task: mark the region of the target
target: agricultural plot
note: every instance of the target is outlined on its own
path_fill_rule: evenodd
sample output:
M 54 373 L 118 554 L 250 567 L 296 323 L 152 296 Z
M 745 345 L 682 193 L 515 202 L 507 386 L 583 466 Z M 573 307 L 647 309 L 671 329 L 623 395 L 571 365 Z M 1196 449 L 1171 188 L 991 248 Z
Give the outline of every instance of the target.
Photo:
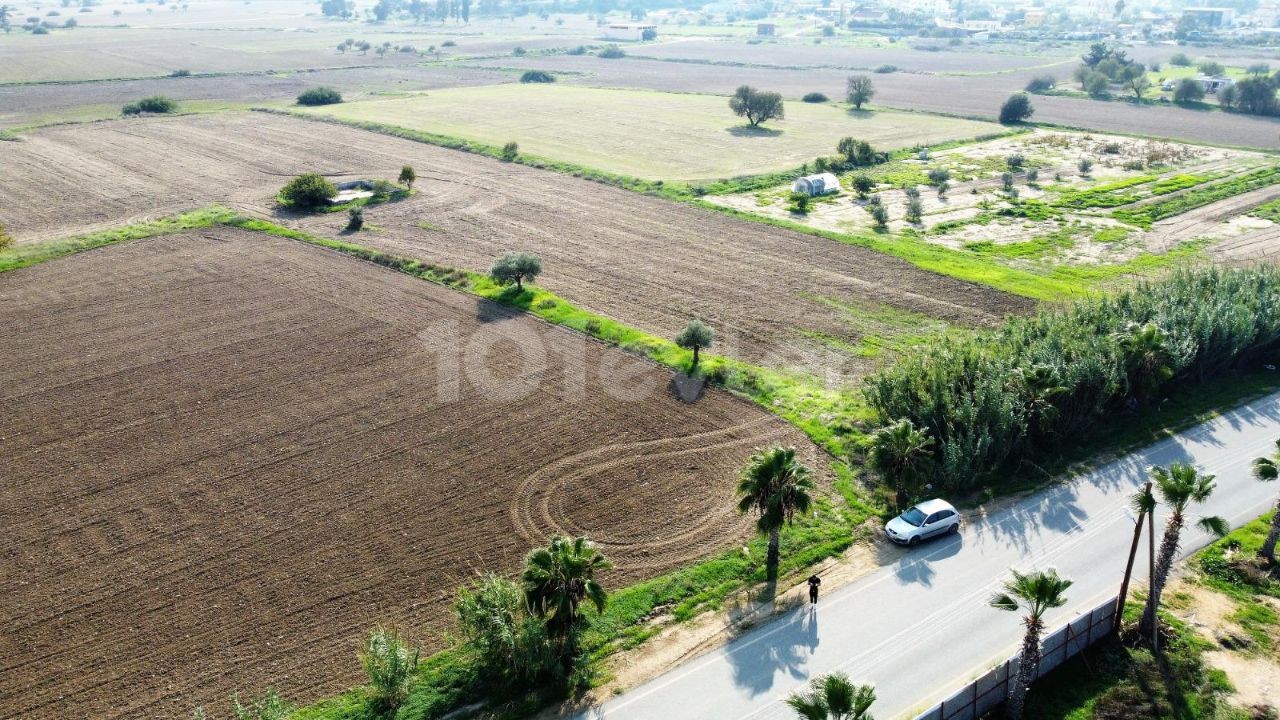
M 6 356 L 0 379 L 6 472 L 0 492 L 0 551 L 8 560 L 0 585 L 0 650 L 8 669 L 0 677 L 0 716 L 34 719 L 188 717 L 196 704 L 224 706 L 234 689 L 260 694 L 267 682 L 294 700 L 312 700 L 359 683 L 356 647 L 374 622 L 397 623 L 428 649 L 440 648 L 455 588 L 481 570 L 512 571 L 529 548 L 556 532 L 590 534 L 618 564 L 605 581 L 614 586 L 639 580 L 734 544 L 751 532 L 751 519 L 735 513 L 732 495 L 736 472 L 757 445 L 795 444 L 810 466 L 825 466 L 801 433 L 765 411 L 714 390 L 690 406 L 671 395 L 671 373 L 582 337 L 475 298 L 301 243 L 224 228 L 131 242 L 0 275 Z
M 753 129 L 729 111 L 727 97 L 572 87 L 557 85 L 509 85 L 443 90 L 417 97 L 367 101 L 315 108 L 309 112 L 350 120 L 377 122 L 501 145 L 516 140 L 523 152 L 640 178 L 684 181 L 731 177 L 796 167 L 820 154 L 830 154 L 841 137 L 853 135 L 885 150 L 924 145 L 1000 132 L 998 124 L 888 111 L 853 113 L 840 105 L 792 103 L 786 107 L 787 118 Z
M 349 128 L 274 115 L 225 113 L 45 129 L 21 143 L 0 143 L 0 163 L 15 171 L 0 176 L 0 191 L 16 201 L 0 209 L 0 222 L 22 242 L 111 226 L 217 202 L 257 215 L 273 214 L 272 198 L 288 176 L 316 170 L 337 178 L 394 177 L 403 163 L 417 167 L 419 178 L 411 199 L 366 209 L 366 222 L 377 230 L 360 233 L 359 242 L 448 265 L 484 272 L 503 252 L 528 249 L 541 255 L 547 271 L 538 282 L 580 306 L 662 337 L 672 337 L 693 316 L 716 327 L 719 352 L 772 367 L 808 370 L 833 383 L 856 380 L 904 341 L 950 324 L 983 324 L 1030 308 L 1031 301 L 927 272 L 873 251 L 744 221 L 559 174 Z M 279 217 L 318 234 L 340 236 L 346 216 L 330 214 L 306 218 Z M 80 198 L 77 213 L 58 212 L 40 200 L 50 193 L 74 193 Z M 47 208 L 42 212 L 11 213 L 10 207 Z
M 580 74 L 559 78 L 563 82 L 604 87 L 634 87 L 668 91 L 727 94 L 743 83 L 782 92 L 789 100 L 817 90 L 836 100 L 844 99 L 846 78 L 854 71 L 819 67 L 791 68 L 780 66 L 726 66 L 695 62 L 670 62 L 628 57 L 614 60 L 583 56 L 552 56 L 548 57 L 478 60 L 468 64 L 483 67 L 518 67 Z M 1274 118 L 1186 109 L 1173 106 L 1139 106 L 1124 102 L 1102 102 L 1061 96 L 1034 96 L 1035 121 L 1107 132 L 1129 133 L 1182 141 L 1276 149 L 1280 123 Z M 993 119 L 1009 94 L 1021 91 L 1034 76 L 1048 72 L 1063 80 L 1069 77 L 1070 64 L 1046 71 L 1026 70 L 962 77 L 902 72 L 872 75 L 877 93 L 872 102 L 878 106 Z
M 1271 159 L 1259 153 L 1119 137 L 1043 131 L 1035 132 L 899 159 L 864 172 L 877 186 L 865 196 L 852 191 L 853 172 L 846 177 L 844 193 L 820 198 L 806 214 L 794 212 L 788 187 L 710 198 L 712 202 L 829 231 L 856 235 L 877 232 L 871 196 L 876 196 L 888 212 L 887 232 L 906 234 L 989 260 L 1024 268 L 1124 263 L 1143 253 L 1165 253 L 1190 242 L 1210 246 L 1231 239 L 1235 245 L 1252 244 L 1271 235 L 1272 220 L 1247 216 L 1248 211 L 1280 196 L 1280 175 Z M 908 218 L 910 188 L 919 192 L 920 218 Z M 938 172 L 947 176 L 946 193 L 937 192 Z
M 449 87 L 472 86 L 516 81 L 519 75 L 498 69 L 462 68 L 439 64 L 428 68 L 412 65 L 354 67 L 244 75 L 171 77 L 123 81 L 64 84 L 47 83 L 0 86 L 0 128 L 18 128 L 64 122 L 119 118 L 123 102 L 162 94 L 179 102 L 181 111 L 200 111 L 225 107 L 285 107 L 294 105 L 298 94 L 311 87 L 326 86 L 339 90 L 346 100 L 386 96 L 403 92 L 418 92 Z
M 825 40 L 821 45 L 814 45 L 811 40 L 781 39 L 754 43 L 735 41 L 697 40 L 638 47 L 631 53 L 637 57 L 703 62 L 766 65 L 785 67 L 818 67 L 869 71 L 887 65 L 907 72 L 941 74 L 982 74 L 1034 69 L 1050 68 L 1077 60 L 1073 53 L 1064 50 L 1038 55 L 992 52 L 989 47 L 979 46 L 931 51 L 899 47 L 852 47 Z

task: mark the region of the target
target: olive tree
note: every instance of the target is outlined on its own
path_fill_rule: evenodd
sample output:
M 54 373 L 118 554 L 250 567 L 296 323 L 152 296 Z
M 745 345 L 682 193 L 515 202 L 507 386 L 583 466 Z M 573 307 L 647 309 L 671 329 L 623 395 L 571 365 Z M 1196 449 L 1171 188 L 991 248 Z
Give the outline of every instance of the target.
M 870 100 L 874 96 L 875 92 L 872 80 L 868 75 L 862 74 L 850 76 L 847 81 L 846 92 L 846 101 L 853 105 L 856 109 L 860 110 L 862 105 Z
M 762 123 L 771 119 L 784 119 L 784 109 L 782 97 L 779 93 L 758 90 L 748 85 L 741 85 L 730 98 L 729 103 L 731 110 L 737 115 L 746 118 L 752 127 L 757 127 Z
M 490 272 L 490 276 L 501 285 L 508 285 L 514 282 L 518 292 L 523 290 L 523 281 L 527 280 L 532 281 L 542 272 L 541 260 L 535 254 L 524 252 L 513 252 L 506 254 L 493 265 Z
M 409 165 L 404 165 L 401 170 L 398 177 L 398 182 L 411 189 L 413 184 L 416 180 L 416 173 L 413 167 Z
M 693 357 L 692 367 L 697 368 L 700 350 L 711 347 L 714 340 L 714 331 L 699 320 L 695 320 L 689 322 L 686 326 L 674 339 L 675 343 L 681 347 L 692 351 Z

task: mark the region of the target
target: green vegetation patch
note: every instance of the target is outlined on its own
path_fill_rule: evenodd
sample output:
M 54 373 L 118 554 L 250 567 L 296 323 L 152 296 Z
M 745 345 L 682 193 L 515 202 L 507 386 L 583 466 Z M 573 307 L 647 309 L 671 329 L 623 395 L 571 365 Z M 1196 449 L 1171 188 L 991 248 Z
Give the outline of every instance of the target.
M 1218 201 L 1275 184 L 1280 181 L 1280 166 L 1273 166 L 1252 171 L 1238 177 L 1212 184 L 1202 188 L 1195 188 L 1175 197 L 1152 203 L 1136 208 L 1123 208 L 1114 212 L 1112 217 L 1148 230 L 1156 222 Z

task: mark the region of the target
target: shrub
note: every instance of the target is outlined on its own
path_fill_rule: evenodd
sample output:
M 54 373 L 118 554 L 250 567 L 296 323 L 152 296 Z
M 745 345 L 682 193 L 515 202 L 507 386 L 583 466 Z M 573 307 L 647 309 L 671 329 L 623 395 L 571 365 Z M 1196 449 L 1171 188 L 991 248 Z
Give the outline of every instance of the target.
M 1203 61 L 1198 67 L 1199 72 L 1204 75 L 1212 77 L 1223 75 L 1225 72 L 1225 67 L 1220 63 L 1213 61 Z
M 451 40 L 447 40 L 440 44 L 443 47 L 454 47 L 457 45 L 456 41 Z
M 576 56 L 585 55 L 588 49 L 583 45 L 579 45 L 575 47 L 570 49 L 565 53 L 568 55 L 572 55 Z
M 413 167 L 409 165 L 403 165 L 400 171 L 397 182 L 402 184 L 411 190 L 413 184 L 416 180 L 416 173 Z
M 809 212 L 812 199 L 808 193 L 802 192 L 792 192 L 787 200 L 789 200 L 787 208 L 790 212 L 798 214 L 806 214 Z
M 13 237 L 7 233 L 2 225 L 0 225 L 0 250 L 6 249 L 14 245 L 15 241 Z
M 883 229 L 887 227 L 888 221 L 888 213 L 883 203 L 878 195 L 873 195 L 871 201 L 868 205 L 868 210 L 877 228 Z
M 623 49 L 616 45 L 608 45 L 597 53 L 597 57 L 608 59 L 616 59 L 625 57 L 626 53 Z
M 274 689 L 268 688 L 262 700 L 251 701 L 247 706 L 242 704 L 237 692 L 233 697 L 233 711 L 238 720 L 286 720 L 295 708 L 280 697 Z
M 363 207 L 349 209 L 349 217 L 346 229 L 353 232 L 361 230 L 364 224 Z
M 870 377 L 864 388 L 869 405 L 884 423 L 906 419 L 929 432 L 938 445 L 928 474 L 945 489 L 962 491 L 979 487 L 1001 471 L 1016 468 L 1064 445 L 1079 442 L 1081 432 L 1119 411 L 1153 397 L 1167 386 L 1213 378 L 1242 360 L 1276 348 L 1280 332 L 1280 269 L 1262 266 L 1245 269 L 1181 269 L 1165 279 L 1141 283 L 1114 296 L 1080 300 L 1065 308 L 1045 309 L 1030 317 L 1011 319 L 998 329 L 963 338 L 941 337 L 904 355 L 895 365 Z M 1150 341 L 1146 346 L 1133 340 L 1141 336 Z
M 521 46 L 516 46 L 512 52 L 513 56 L 522 56 L 526 54 L 526 50 Z
M 75 18 L 67 18 L 63 24 L 63 27 L 68 29 L 76 27 L 78 23 Z
M 48 28 L 43 25 L 38 25 L 31 28 L 31 34 L 36 35 L 42 35 L 49 34 Z M 125 107 L 131 107 L 130 105 Z
M 171 72 L 170 77 L 188 77 L 191 75 L 191 71 L 186 69 L 179 69 Z
M 1031 168 L 1026 171 L 1025 176 L 1028 183 L 1034 183 L 1038 181 L 1038 169 L 1034 168 Z
M 1023 168 L 1025 164 L 1025 157 L 1019 153 L 1015 153 L 1007 156 L 1005 160 L 1008 168 L 1012 171 L 1017 171 Z
M 874 181 L 868 176 L 864 174 L 858 174 L 852 178 L 851 184 L 855 191 L 861 196 L 865 197 L 876 185 Z
M 152 96 L 123 107 L 121 112 L 125 115 L 136 115 L 144 113 L 154 113 L 159 114 L 172 113 L 177 110 L 177 103 L 172 99 L 162 96 Z
M 522 74 L 520 78 L 520 83 L 550 83 L 555 82 L 555 78 L 552 74 L 539 70 L 529 70 Z
M 501 159 L 510 162 L 516 160 L 519 154 L 519 148 L 516 142 L 512 141 L 505 144 L 501 150 Z
M 1093 167 L 1093 161 L 1088 158 L 1082 158 L 1078 163 L 1077 167 L 1080 174 L 1083 175 L 1088 175 Z
M 1191 78 L 1182 78 L 1175 87 L 1173 98 L 1175 102 L 1182 103 L 1192 103 L 1202 101 L 1205 95 L 1203 87 L 1199 82 Z
M 1023 122 L 1030 118 L 1035 113 L 1029 98 L 1025 93 L 1015 93 L 1004 102 L 999 111 L 999 121 L 1003 124 L 1011 124 Z
M 914 196 L 909 196 L 906 207 L 905 218 L 910 223 L 916 224 L 920 223 L 923 212 L 923 204 L 917 192 Z
M 528 614 L 523 590 L 518 584 L 494 574 L 487 574 L 470 586 L 460 590 L 454 606 L 465 649 L 472 655 L 477 670 L 488 680 L 511 689 L 533 688 L 558 674 L 560 667 L 542 622 Z
M 829 101 L 829 97 L 820 92 L 811 92 L 806 94 L 802 97 L 802 101 L 808 103 L 824 103 Z
M 1184 53 L 1179 52 L 1173 55 L 1168 62 L 1171 65 L 1179 67 L 1188 67 L 1192 65 L 1192 60 Z
M 378 626 L 373 629 L 366 638 L 364 649 L 359 658 L 373 691 L 375 705 L 385 714 L 389 714 L 401 705 L 408 696 L 411 680 L 419 666 L 419 650 L 409 646 L 396 629 Z
M 874 69 L 873 72 L 880 74 L 889 74 L 897 71 L 898 67 L 894 65 L 890 64 L 882 64 Z
M 337 90 L 327 87 L 314 87 L 304 91 L 297 96 L 297 104 L 307 106 L 316 106 L 340 103 L 342 102 L 342 96 Z
M 1029 81 L 1025 88 L 1027 92 L 1038 93 L 1046 92 L 1054 88 L 1056 84 L 1056 79 L 1051 75 L 1041 75 L 1035 77 Z
M 308 209 L 322 206 L 337 195 L 337 189 L 332 182 L 318 174 L 308 173 L 297 177 L 289 181 L 279 193 L 278 200 L 282 205 L 303 209 Z
M 1006 193 L 1012 190 L 1014 186 L 1014 177 L 1012 173 L 1008 172 L 1003 172 L 1001 175 L 1001 182 L 1002 188 Z

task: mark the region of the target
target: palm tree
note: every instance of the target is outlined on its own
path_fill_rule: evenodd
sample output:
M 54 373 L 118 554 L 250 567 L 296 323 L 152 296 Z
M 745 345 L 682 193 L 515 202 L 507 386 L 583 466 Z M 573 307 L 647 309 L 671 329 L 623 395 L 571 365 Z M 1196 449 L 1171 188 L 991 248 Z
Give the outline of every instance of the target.
M 837 672 L 815 678 L 811 683 L 808 691 L 794 693 L 785 701 L 803 720 L 874 720 L 868 711 L 875 700 L 874 686 L 868 685 L 855 685 L 844 672 Z
M 1040 662 L 1040 638 L 1043 631 L 1043 615 L 1050 609 L 1061 607 L 1066 603 L 1065 591 L 1072 585 L 1072 581 L 1058 576 L 1055 569 L 1024 574 L 1011 569 L 1012 578 L 1004 582 L 1003 591 L 992 596 L 989 603 L 994 608 L 1014 612 L 1025 609 L 1026 614 L 1023 620 L 1026 630 L 1024 636 L 1017 677 L 1010 687 L 1006 705 L 1007 716 L 1013 720 L 1020 718 L 1024 710 L 1026 693 L 1038 670 Z
M 934 441 L 925 430 L 917 430 L 910 419 L 904 419 L 880 429 L 874 434 L 868 460 L 871 467 L 895 489 L 895 504 L 901 509 L 906 505 L 917 488 L 917 483 L 925 477 L 932 461 L 932 448 Z
M 1271 457 L 1260 457 L 1255 459 L 1253 463 L 1254 475 L 1258 480 L 1266 482 L 1275 481 L 1280 475 L 1280 440 L 1276 440 L 1276 450 Z M 1276 565 L 1275 549 L 1280 536 L 1280 499 L 1278 499 L 1272 518 L 1271 527 L 1267 537 L 1259 551 L 1259 556 L 1264 558 L 1272 565 Z
M 613 566 L 593 543 L 583 537 L 571 538 L 555 536 L 547 547 L 534 549 L 527 555 L 522 580 L 526 603 L 530 613 L 542 618 L 550 636 L 557 642 L 563 658 L 570 659 L 576 652 L 576 637 L 581 621 L 580 607 L 583 600 L 589 600 L 599 611 L 603 611 L 607 601 L 607 592 L 595 579 L 596 571 L 608 569 Z
M 1149 593 L 1139 630 L 1143 636 L 1151 636 L 1156 628 L 1161 596 L 1176 558 L 1180 542 L 1180 536 L 1185 524 L 1185 514 L 1190 503 L 1204 503 L 1215 488 L 1214 476 L 1200 472 L 1192 465 L 1185 463 L 1174 463 L 1169 468 L 1153 467 L 1151 473 L 1157 492 L 1164 503 L 1169 506 L 1170 512 L 1162 538 Z M 1199 521 L 1199 526 L 1218 535 L 1226 534 L 1226 522 L 1219 517 L 1208 517 Z
M 807 513 L 811 504 L 810 492 L 814 487 L 809 468 L 795 459 L 795 447 L 784 448 L 775 446 L 767 450 L 757 450 L 744 469 L 737 488 L 739 496 L 739 511 L 745 513 L 754 509 L 758 514 L 757 529 L 769 537 L 767 560 L 767 577 L 770 582 L 776 580 L 778 572 L 780 532 L 782 526 L 791 522 L 795 513 Z
M 1058 417 L 1059 410 L 1052 400 L 1068 390 L 1061 382 L 1058 372 L 1051 365 L 1037 364 L 1026 370 L 1019 370 L 1017 374 L 1021 381 L 1028 418 L 1028 424 L 1034 431 L 1044 433 Z
M 1126 368 L 1135 397 L 1141 401 L 1148 399 L 1156 392 L 1161 384 L 1173 376 L 1173 354 L 1169 346 L 1169 338 L 1161 328 L 1153 323 L 1140 324 L 1130 321 L 1122 332 L 1116 333 L 1116 341 L 1123 352 Z

